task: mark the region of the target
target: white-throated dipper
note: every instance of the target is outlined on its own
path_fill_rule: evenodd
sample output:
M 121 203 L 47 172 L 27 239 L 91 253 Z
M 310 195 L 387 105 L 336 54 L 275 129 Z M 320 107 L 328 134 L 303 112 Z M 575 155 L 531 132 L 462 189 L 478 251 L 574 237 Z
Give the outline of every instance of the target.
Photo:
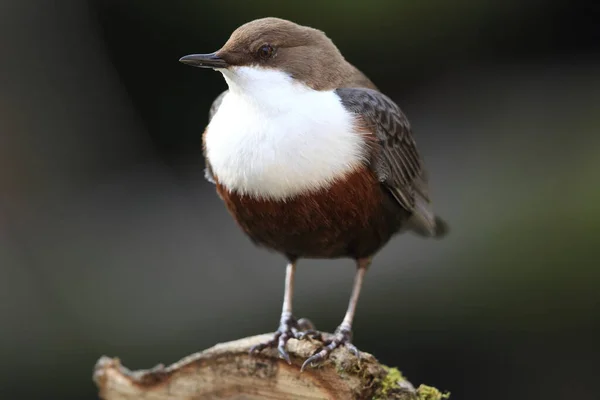
M 206 178 L 216 185 L 216 190 L 237 223 L 254 243 L 282 254 L 287 258 L 285 289 L 280 325 L 272 340 L 254 347 L 253 352 L 276 346 L 283 358 L 291 362 L 285 347 L 289 338 L 303 338 L 307 333 L 292 313 L 293 284 L 297 260 L 301 258 L 351 258 L 356 261 L 357 271 L 347 311 L 342 322 L 321 350 L 306 360 L 302 367 L 324 360 L 334 348 L 345 345 L 358 356 L 358 351 L 351 343 L 351 328 L 363 279 L 372 258 L 396 233 L 411 231 L 425 237 L 442 237 L 447 231 L 447 224 L 434 214 L 428 192 L 426 172 L 412 136 L 409 122 L 398 106 L 378 89 L 367 77 L 345 59 L 336 46 L 322 31 L 277 18 L 264 18 L 249 22 L 236 29 L 221 49 L 211 54 L 194 54 L 182 57 L 180 61 L 191 66 L 215 69 L 223 74 L 229 89 L 217 97 L 209 111 L 209 123 L 203 134 L 203 147 L 206 165 Z

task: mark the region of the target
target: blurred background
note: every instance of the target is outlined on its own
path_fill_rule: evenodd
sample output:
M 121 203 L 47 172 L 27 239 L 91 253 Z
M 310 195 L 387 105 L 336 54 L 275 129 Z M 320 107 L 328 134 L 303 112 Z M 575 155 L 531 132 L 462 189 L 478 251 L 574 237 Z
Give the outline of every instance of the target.
M 209 183 L 204 180 L 201 139 L 210 103 L 226 86 L 219 73 L 184 66 L 177 61 L 184 54 L 216 51 L 238 25 L 258 17 L 277 16 L 325 30 L 346 56 L 402 107 L 413 124 L 416 140 L 429 168 L 435 207 L 451 224 L 452 232 L 444 241 L 424 240 L 408 235 L 395 238 L 375 259 L 366 279 L 355 322 L 354 344 L 388 364 L 396 366 L 415 384 L 426 383 L 451 392 L 456 400 L 596 398 L 599 373 L 600 301 L 600 50 L 599 3 L 591 1 L 351 1 L 252 1 L 64 0 L 60 1 L 0 0 L 0 399 L 97 399 L 91 368 L 101 355 L 119 356 L 127 367 L 144 368 L 173 361 L 214 344 L 276 329 L 283 292 L 284 258 L 254 247 L 235 225 Z M 321 330 L 332 331 L 344 316 L 354 272 L 352 261 L 302 261 L 296 278 L 295 315 L 309 317 Z

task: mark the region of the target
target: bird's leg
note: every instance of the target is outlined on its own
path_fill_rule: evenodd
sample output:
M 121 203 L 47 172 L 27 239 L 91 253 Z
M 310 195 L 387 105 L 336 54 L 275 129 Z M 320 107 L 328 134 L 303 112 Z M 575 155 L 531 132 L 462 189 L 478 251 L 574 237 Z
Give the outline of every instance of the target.
M 277 347 L 280 355 L 283 358 L 291 365 L 291 361 L 289 355 L 285 349 L 287 341 L 291 338 L 296 338 L 300 339 L 304 337 L 304 332 L 313 332 L 314 328 L 312 324 L 309 320 L 305 319 L 296 320 L 292 313 L 292 304 L 294 281 L 294 277 L 296 266 L 295 262 L 290 262 L 287 266 L 286 270 L 285 287 L 283 304 L 279 327 L 271 340 L 259 344 L 254 346 L 250 349 L 250 353 L 259 352 L 264 349 L 270 347 Z
M 352 333 L 352 325 L 364 277 L 371 260 L 366 258 L 357 260 L 357 271 L 355 277 L 352 291 L 347 310 L 344 318 L 342 322 L 338 327 L 332 337 L 324 342 L 324 346 L 321 350 L 310 357 L 303 363 L 301 370 L 309 365 L 318 363 L 326 359 L 333 350 L 344 344 L 355 356 L 359 357 L 359 350 L 351 343 Z

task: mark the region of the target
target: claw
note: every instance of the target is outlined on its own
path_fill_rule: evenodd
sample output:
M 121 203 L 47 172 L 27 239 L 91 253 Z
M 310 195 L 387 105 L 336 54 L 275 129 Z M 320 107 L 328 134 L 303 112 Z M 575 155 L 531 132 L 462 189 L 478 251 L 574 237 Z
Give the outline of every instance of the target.
M 301 373 L 308 366 L 317 364 L 325 360 L 333 350 L 343 345 L 356 357 L 360 357 L 360 354 L 357 348 L 350 342 L 351 336 L 351 331 L 344 327 L 339 327 L 336 331 L 333 337 L 325 341 L 322 349 L 307 359 L 303 364 L 301 368 Z
M 251 354 L 257 353 L 268 347 L 270 347 L 275 343 L 276 339 L 274 339 L 272 340 L 264 343 L 260 343 L 251 347 L 249 351 L 250 355 Z
M 249 354 L 251 355 L 259 352 L 263 349 L 262 344 L 258 344 L 253 346 L 249 349 Z
M 295 337 L 296 339 L 301 340 L 306 339 L 304 338 L 309 337 L 316 340 L 321 340 L 322 342 L 322 334 L 314 329 L 310 329 L 312 330 L 302 331 L 297 333 Z
M 291 338 L 302 339 L 309 335 L 320 335 L 314 328 L 313 324 L 305 318 L 298 320 L 290 316 L 282 317 L 282 320 L 278 329 L 270 340 L 253 346 L 249 351 L 250 354 L 258 353 L 264 349 L 276 347 L 282 359 L 291 365 L 291 360 L 289 355 L 285 348 L 287 343 Z M 309 330 L 305 332 L 306 328 Z
M 289 335 L 284 333 L 279 338 L 278 342 L 278 346 L 277 348 L 280 355 L 289 365 L 291 365 L 291 361 L 289 355 L 286 350 L 285 347 L 287 341 L 290 337 Z
M 322 361 L 327 354 L 327 350 L 321 350 L 321 351 L 317 353 L 305 360 L 301 367 L 301 372 L 303 372 L 306 367 L 310 365 L 314 362 L 318 362 Z
M 348 349 L 355 357 L 360 358 L 360 353 L 356 346 L 349 342 L 348 341 L 345 345 Z

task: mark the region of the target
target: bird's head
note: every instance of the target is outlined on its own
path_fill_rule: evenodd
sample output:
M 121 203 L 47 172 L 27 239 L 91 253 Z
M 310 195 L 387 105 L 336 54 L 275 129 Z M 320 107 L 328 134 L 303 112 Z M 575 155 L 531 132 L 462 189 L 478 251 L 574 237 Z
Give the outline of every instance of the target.
M 314 90 L 328 90 L 337 87 L 344 72 L 348 67 L 344 58 L 333 42 L 322 31 L 277 18 L 270 17 L 254 20 L 241 26 L 234 31 L 227 42 L 216 52 L 205 54 L 193 54 L 182 57 L 180 61 L 191 66 L 214 69 L 222 72 L 232 90 L 253 91 L 266 90 L 285 81 L 299 82 Z

